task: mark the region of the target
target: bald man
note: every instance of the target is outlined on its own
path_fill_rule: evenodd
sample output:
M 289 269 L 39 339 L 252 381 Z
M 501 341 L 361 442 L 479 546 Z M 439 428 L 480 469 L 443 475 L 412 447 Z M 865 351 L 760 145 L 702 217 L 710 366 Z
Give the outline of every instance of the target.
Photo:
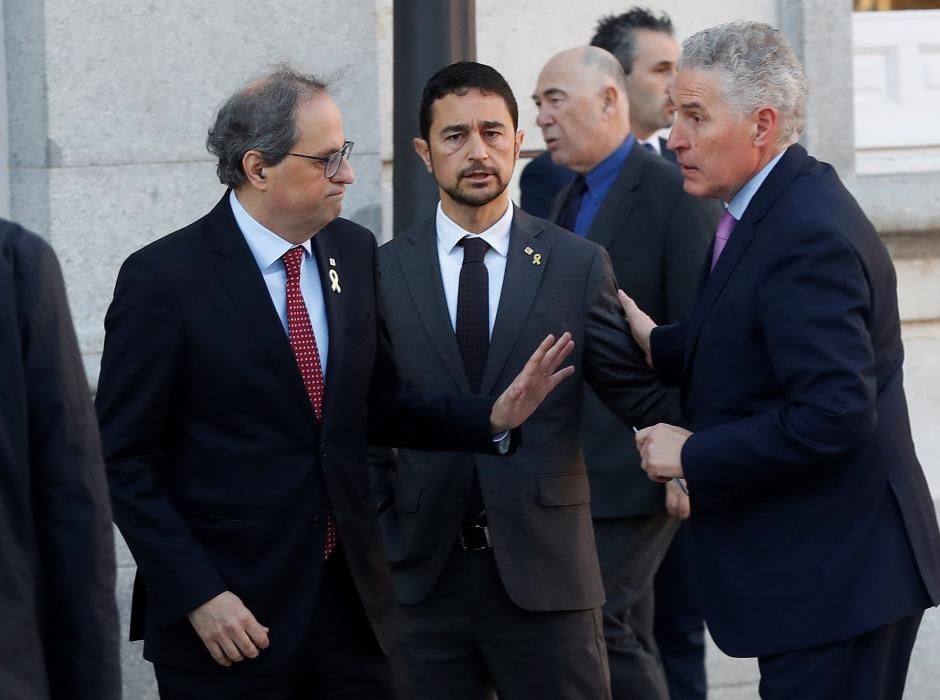
M 550 217 L 554 222 L 608 249 L 618 283 L 634 297 L 642 297 L 652 316 L 673 323 L 689 315 L 706 250 L 721 212 L 717 201 L 694 198 L 684 192 L 680 170 L 640 144 L 631 130 L 626 77 L 620 62 L 604 49 L 591 46 L 565 50 L 551 59 L 542 70 L 533 97 L 538 108 L 538 122 L 553 161 L 578 173 L 574 183 L 559 194 Z M 653 633 L 654 577 L 682 517 L 689 517 L 688 498 L 675 483 L 664 487 L 645 478 L 631 432 L 586 385 L 582 427 L 583 446 L 591 487 L 593 524 L 607 601 L 602 612 L 614 697 L 669 698 L 669 694 Z

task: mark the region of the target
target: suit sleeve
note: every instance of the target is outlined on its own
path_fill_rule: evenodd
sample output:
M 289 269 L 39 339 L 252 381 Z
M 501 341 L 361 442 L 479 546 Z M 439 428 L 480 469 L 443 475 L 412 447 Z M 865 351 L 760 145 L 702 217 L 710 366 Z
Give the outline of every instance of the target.
M 616 295 L 616 285 L 607 251 L 598 247 L 591 264 L 584 295 L 585 330 L 584 377 L 606 405 L 629 426 L 644 427 L 660 422 L 681 424 L 677 390 L 667 388 L 658 382 L 654 374 L 646 365 L 643 353 L 631 336 Z
M 155 599 L 164 624 L 178 620 L 227 588 L 203 547 L 193 536 L 162 481 L 161 469 L 166 462 L 173 408 L 180 399 L 176 389 L 185 347 L 179 305 L 171 281 L 161 279 L 134 255 L 122 267 L 117 280 L 114 297 L 105 319 L 106 334 L 96 402 L 115 519 L 130 548 L 149 591 Z
M 403 383 L 395 361 L 389 333 L 386 328 L 379 289 L 376 244 L 372 238 L 372 254 L 374 274 L 375 304 L 377 319 L 377 349 L 369 400 L 369 432 L 370 442 L 382 445 L 425 450 L 444 450 L 495 453 L 489 419 L 495 397 L 427 396 L 415 391 L 408 383 Z
M 87 382 L 69 312 L 61 272 L 53 251 L 40 239 L 31 235 L 23 239 L 17 294 L 22 315 L 23 358 L 27 382 L 30 461 L 40 577 L 37 587 L 44 615 L 43 635 L 51 696 L 92 700 L 120 698 L 120 679 L 117 612 L 114 599 L 115 569 L 113 532 L 99 438 Z
M 744 497 L 757 486 L 776 483 L 798 476 L 813 478 L 812 470 L 858 447 L 875 427 L 876 384 L 873 347 L 868 330 L 871 293 L 866 275 L 854 249 L 835 231 L 806 226 L 786 231 L 786 250 L 768 257 L 758 295 L 764 347 L 780 387 L 781 399 L 759 413 L 695 433 L 683 447 L 682 462 L 692 496 L 698 506 L 712 505 L 728 498 Z

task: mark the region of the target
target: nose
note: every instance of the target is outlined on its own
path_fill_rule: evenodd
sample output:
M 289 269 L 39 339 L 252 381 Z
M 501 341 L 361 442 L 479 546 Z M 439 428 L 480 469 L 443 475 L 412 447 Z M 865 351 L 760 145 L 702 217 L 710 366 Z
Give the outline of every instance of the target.
M 535 122 L 538 127 L 543 129 L 550 124 L 551 120 L 545 109 L 541 106 L 539 106 Z
M 688 142 L 681 119 L 677 119 L 672 128 L 668 137 L 666 147 L 672 151 L 688 148 Z
M 334 183 L 345 184 L 349 185 L 355 183 L 355 178 L 354 171 L 348 159 L 347 158 L 343 158 L 336 173 L 331 179 Z
M 467 144 L 467 155 L 472 160 L 482 160 L 487 159 L 488 155 L 484 141 L 481 135 L 475 131 L 470 133 Z

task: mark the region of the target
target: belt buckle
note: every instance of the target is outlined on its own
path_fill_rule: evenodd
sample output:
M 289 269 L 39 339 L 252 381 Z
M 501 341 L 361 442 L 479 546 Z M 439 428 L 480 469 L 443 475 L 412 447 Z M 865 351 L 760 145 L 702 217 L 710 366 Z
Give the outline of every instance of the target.
M 491 544 L 488 526 L 481 524 L 464 525 L 459 532 L 459 540 L 462 548 L 466 551 L 480 551 L 492 548 Z

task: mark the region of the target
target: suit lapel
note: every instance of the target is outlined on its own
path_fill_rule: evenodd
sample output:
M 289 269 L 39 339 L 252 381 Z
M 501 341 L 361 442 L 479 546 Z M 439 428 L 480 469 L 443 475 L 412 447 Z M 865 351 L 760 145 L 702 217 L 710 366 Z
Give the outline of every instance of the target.
M 634 142 L 623 168 L 608 191 L 600 208 L 587 234 L 586 238 L 608 249 L 616 236 L 627 228 L 625 223 L 639 199 L 642 172 L 646 159 L 657 156 L 650 153 L 637 142 Z
M 790 147 L 762 184 L 748 205 L 741 220 L 735 225 L 730 237 L 715 266 L 705 281 L 689 324 L 684 367 L 686 375 L 690 371 L 692 359 L 696 350 L 701 329 L 704 322 L 754 238 L 756 225 L 763 219 L 772 204 L 791 181 L 807 158 L 806 152 L 799 144 Z M 712 256 L 710 251 L 707 266 Z
M 332 223 L 316 234 L 311 241 L 313 254 L 318 268 L 327 317 L 329 332 L 329 342 L 327 370 L 324 376 L 324 395 L 323 412 L 324 422 L 328 421 L 335 413 L 335 404 L 342 381 L 345 339 L 347 323 L 344 300 L 352 297 L 348 294 L 344 297 L 342 293 L 341 279 L 336 280 L 339 291 L 333 290 L 329 274 L 331 269 L 335 270 L 338 276 L 344 262 L 341 247 L 341 238 L 333 234 Z
M 288 393 L 315 420 L 315 416 L 303 383 L 288 337 L 272 303 L 269 291 L 247 244 L 234 218 L 226 194 L 209 216 L 209 229 L 212 245 L 218 255 L 214 267 L 219 280 L 234 304 L 237 313 L 249 329 L 266 355 L 274 372 L 281 378 Z
M 485 395 L 491 392 L 520 334 L 539 287 L 543 273 L 549 261 L 550 246 L 548 242 L 538 238 L 542 230 L 535 219 L 518 208 L 514 208 L 504 279 L 481 386 L 481 394 Z M 540 264 L 534 264 L 535 254 L 540 255 Z M 532 254 L 524 252 L 531 247 Z
M 428 223 L 406 234 L 411 247 L 397 256 L 403 271 L 405 280 L 419 317 L 444 365 L 463 393 L 470 394 L 470 388 L 445 300 L 437 249 L 435 221 L 432 217 Z

